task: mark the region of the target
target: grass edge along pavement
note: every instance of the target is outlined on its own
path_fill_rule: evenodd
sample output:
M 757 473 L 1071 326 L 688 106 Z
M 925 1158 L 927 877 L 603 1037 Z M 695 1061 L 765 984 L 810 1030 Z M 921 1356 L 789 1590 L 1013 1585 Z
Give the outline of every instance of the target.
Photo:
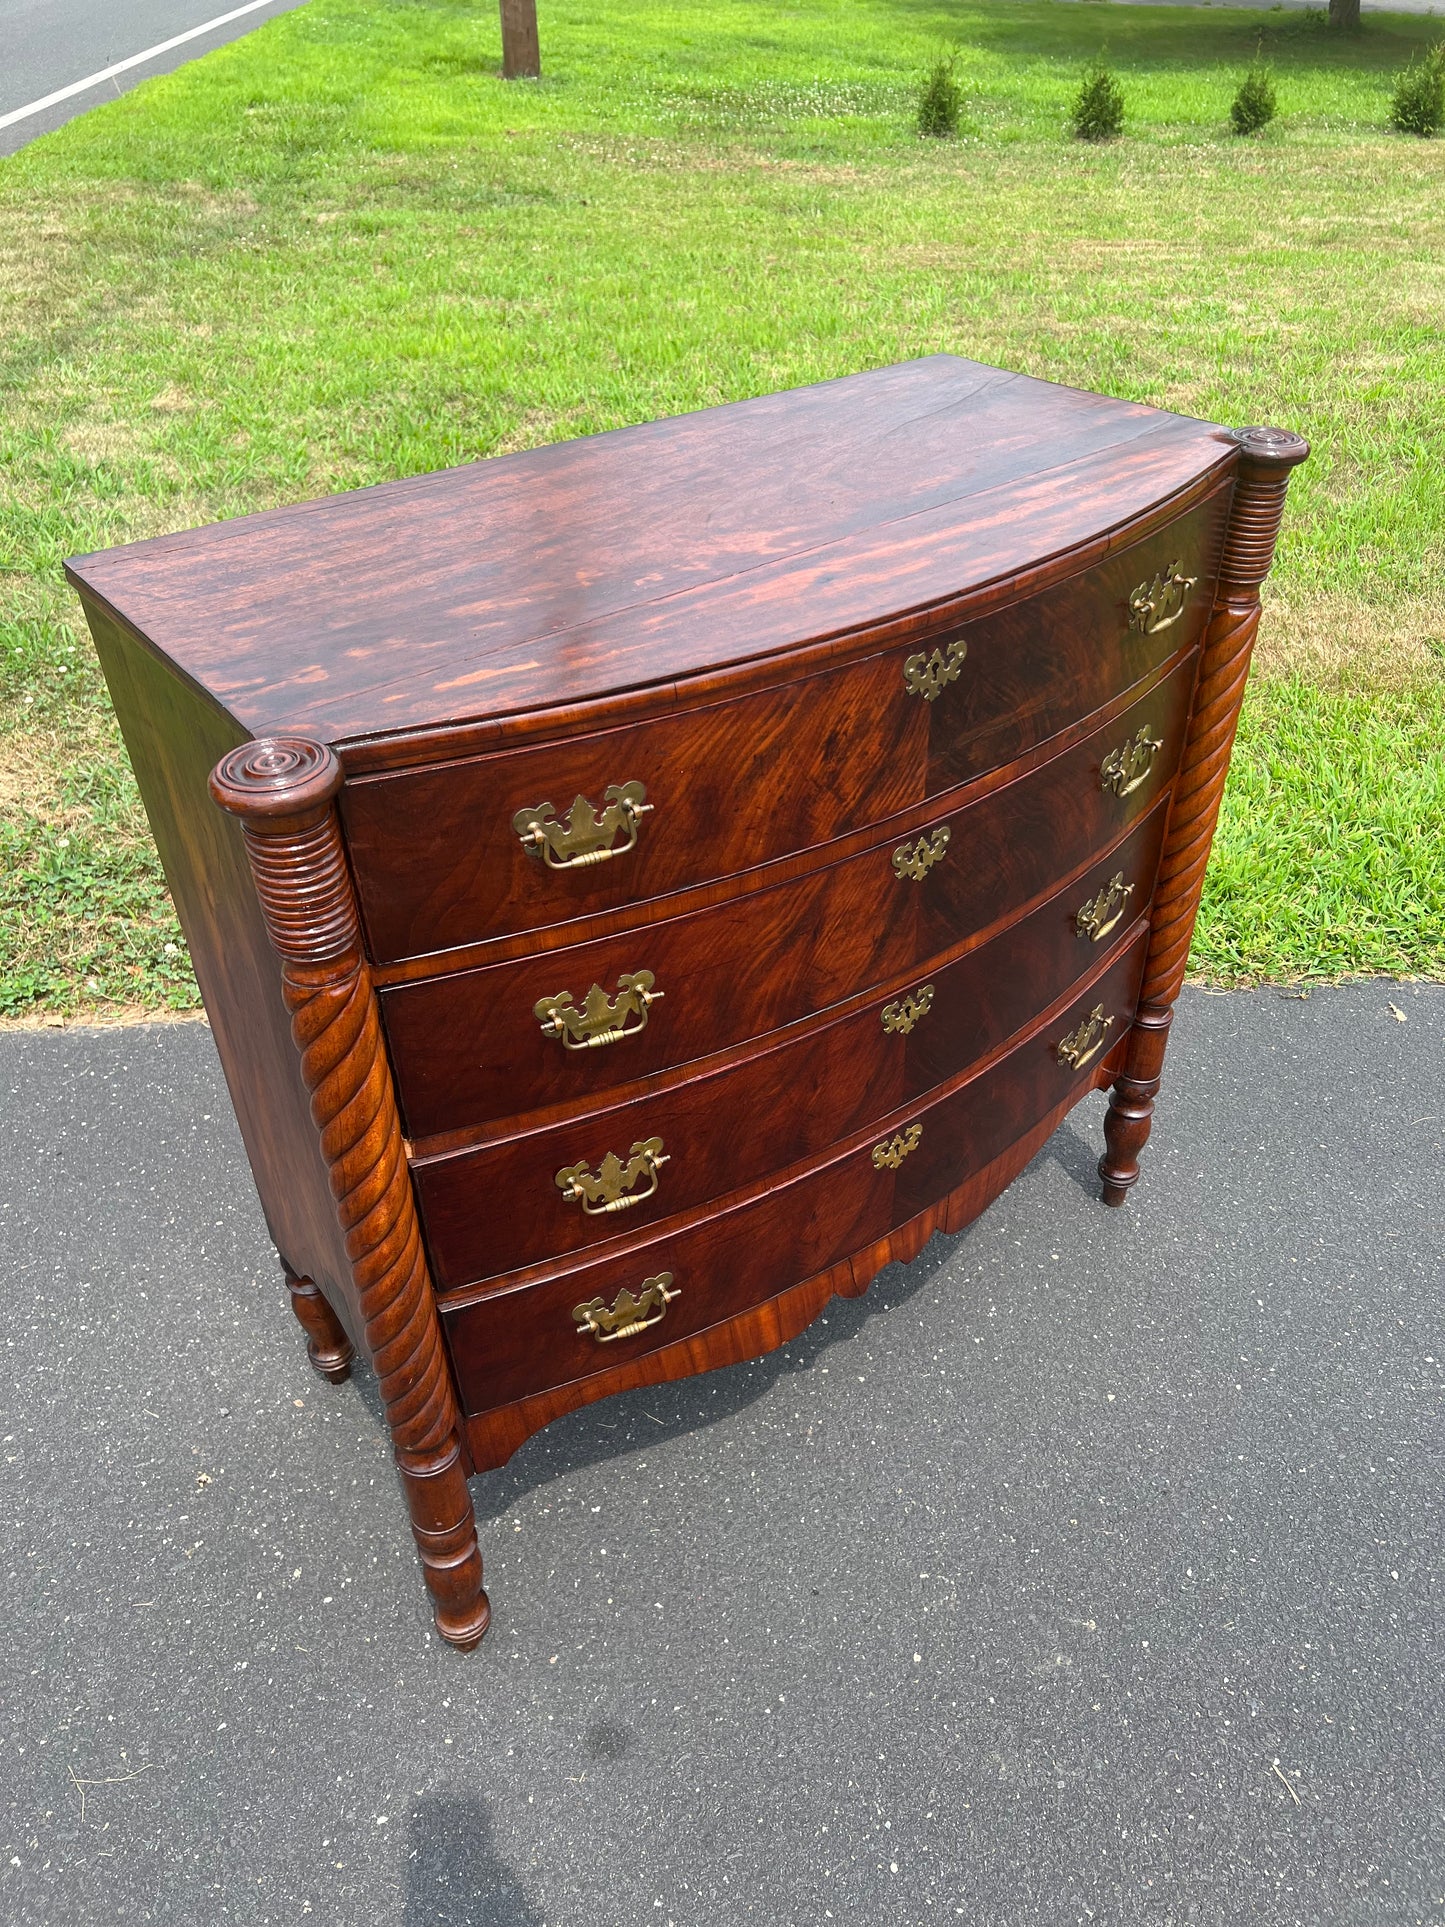
M 1029 4 L 947 10 L 815 1 L 780 14 L 758 7 L 544 7 L 544 82 L 500 83 L 495 18 L 464 5 L 313 4 L 40 140 L 0 166 L 0 1018 L 186 1009 L 197 994 L 78 610 L 58 571 L 65 554 L 943 349 L 1227 422 L 1275 421 L 1309 435 L 1315 455 L 1295 481 L 1194 951 L 1193 970 L 1217 983 L 1372 972 L 1445 976 L 1445 338 L 1445 145 L 1387 131 L 1393 76 L 1440 31 L 1429 19 L 1372 15 L 1359 37 L 1330 35 L 1306 16 Z M 1124 139 L 1085 149 L 1067 138 L 1068 107 L 1105 30 L 1127 103 Z M 958 48 L 960 138 L 921 141 L 914 130 L 920 80 L 944 45 Z M 1229 132 L 1229 101 L 1258 56 L 1279 88 L 1280 120 L 1247 141 Z

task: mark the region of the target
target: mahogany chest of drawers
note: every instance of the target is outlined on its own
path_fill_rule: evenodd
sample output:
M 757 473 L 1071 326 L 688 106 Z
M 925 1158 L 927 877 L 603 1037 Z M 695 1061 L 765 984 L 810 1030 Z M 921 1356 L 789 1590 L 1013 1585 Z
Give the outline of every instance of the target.
M 359 1350 L 375 1367 L 439 1631 L 460 1647 L 480 1639 L 489 1617 L 467 1483 L 554 1416 L 614 1391 L 727 1364 L 782 1344 L 840 1293 L 982 1211 L 1088 1089 L 1113 1085 L 1101 1172 L 1106 1203 L 1123 1201 L 1148 1131 L 1290 469 L 1308 450 L 1293 434 L 1211 425 L 940 357 L 105 552 L 71 562 L 188 941 L 273 1237 L 316 1369 L 341 1380 Z

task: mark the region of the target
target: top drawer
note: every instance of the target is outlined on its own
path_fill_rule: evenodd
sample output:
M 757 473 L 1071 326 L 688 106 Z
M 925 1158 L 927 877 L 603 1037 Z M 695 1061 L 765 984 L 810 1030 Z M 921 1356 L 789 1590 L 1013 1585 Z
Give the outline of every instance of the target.
M 356 779 L 344 786 L 341 805 L 371 956 L 381 963 L 584 917 L 745 869 L 826 842 L 995 768 L 1102 706 L 1201 636 L 1208 613 L 1229 496 L 1227 485 L 1170 525 L 1061 583 L 976 621 L 788 684 L 589 735 L 420 769 Z

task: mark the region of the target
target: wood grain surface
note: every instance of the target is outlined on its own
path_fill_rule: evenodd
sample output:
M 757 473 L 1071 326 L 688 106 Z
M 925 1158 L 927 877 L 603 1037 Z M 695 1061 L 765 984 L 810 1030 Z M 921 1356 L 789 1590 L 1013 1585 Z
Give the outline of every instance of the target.
M 879 825 L 881 840 L 857 855 L 778 886 L 600 942 L 382 990 L 382 1005 L 408 1137 L 415 1139 L 566 1101 L 584 1102 L 621 1082 L 688 1062 L 813 1014 L 935 958 L 965 938 L 1017 913 L 1111 843 L 1164 793 L 1179 751 L 1196 664 L 1192 655 L 1146 695 L 1088 738 L 1018 780 L 992 786 L 978 800 L 913 823 L 906 833 Z M 621 973 L 650 969 L 664 994 L 642 1032 L 608 1048 L 571 1053 L 542 1035 L 533 1005 L 565 988 L 580 1002 L 593 981 L 609 989 Z M 1164 742 L 1147 780 L 1125 799 L 1100 788 L 1102 759 L 1147 723 Z M 941 829 L 950 833 L 946 853 L 921 881 L 897 876 L 893 858 Z
M 783 652 L 818 637 L 847 635 L 1037 563 L 1133 518 L 1211 472 L 1231 473 L 1236 454 L 1208 424 L 940 356 L 74 559 L 67 571 L 217 700 L 247 731 L 302 731 L 335 742 L 573 704 Z
M 988 1068 L 876 1123 L 879 1142 L 919 1125 L 919 1145 L 895 1170 L 876 1164 L 869 1139 L 847 1141 L 824 1160 L 764 1181 L 728 1208 L 710 1207 L 588 1263 L 491 1289 L 444 1295 L 440 1302 L 465 1412 L 475 1413 L 559 1386 L 713 1324 L 775 1294 L 780 1281 L 807 1278 L 880 1239 L 944 1197 L 1071 1096 L 1092 1087 L 1092 1068 L 1075 1071 L 1058 1061 L 1057 1045 L 1095 1004 L 1102 1002 L 1122 1035 L 1133 1015 L 1148 929 L 1141 926 L 1132 943 L 1063 1006 L 1050 1012 Z M 576 1329 L 572 1309 L 599 1296 L 610 1306 L 624 1288 L 636 1294 L 649 1276 L 670 1270 L 681 1295 L 660 1323 L 633 1337 L 603 1344 Z
M 436 1155 L 414 1157 L 411 1167 L 437 1287 L 444 1290 L 635 1232 L 808 1157 L 959 1073 L 995 1048 L 1099 965 L 1100 952 L 1077 927 L 1077 912 L 1118 874 L 1131 891 L 1102 950 L 1126 941 L 1137 910 L 1147 908 L 1163 832 L 1164 805 L 1159 805 L 1108 855 L 1026 917 L 985 943 L 860 1002 L 843 1018 L 791 1028 L 772 1042 L 721 1059 L 705 1072 L 629 1086 L 606 1106 Z M 588 1215 L 558 1191 L 556 1172 L 585 1157 L 595 1166 L 606 1149 L 625 1155 L 634 1139 L 660 1137 L 668 1155 L 655 1195 L 616 1217 Z M 903 1005 L 925 991 L 927 1010 L 914 1018 Z
M 422 954 L 615 908 L 824 843 L 1008 762 L 1142 681 L 1203 633 L 1229 494 L 1226 487 L 1166 526 L 1079 574 L 984 618 L 947 629 L 928 645 L 909 644 L 769 690 L 557 743 L 348 783 L 341 805 L 371 956 L 381 961 Z M 642 781 L 650 807 L 633 847 L 607 861 L 556 871 L 529 854 L 512 824 L 517 809 L 548 801 L 563 815 L 580 794 L 599 810 L 609 785 Z M 1175 563 L 1196 582 L 1181 615 L 1148 634 L 1129 623 L 1129 595 Z M 905 668 L 961 648 L 965 651 L 930 700 L 910 687 Z

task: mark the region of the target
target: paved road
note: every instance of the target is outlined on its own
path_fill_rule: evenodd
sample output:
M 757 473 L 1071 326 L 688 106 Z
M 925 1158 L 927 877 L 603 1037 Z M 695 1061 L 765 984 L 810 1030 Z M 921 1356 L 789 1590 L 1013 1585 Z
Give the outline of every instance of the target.
M 329 1927 L 805 1927 L 974 1921 L 990 1927 L 1411 1927 L 1445 1918 L 1445 1686 L 1440 1665 L 1445 988 L 1366 984 L 1312 996 L 1185 994 L 1147 1180 L 1120 1214 L 1094 1202 L 1095 1100 L 968 1234 L 934 1244 L 770 1361 L 615 1400 L 559 1422 L 477 1486 L 496 1624 L 480 1653 L 464 1659 L 431 1640 L 371 1383 L 319 1385 L 289 1319 L 205 1028 L 0 1035 L 0 1278 L 8 1362 L 0 1523 L 7 1587 L 0 1661 L 0 1916 L 13 1927 L 326 1921 Z
M 0 117 L 231 10 L 243 0 L 126 0 L 124 5 L 97 5 L 95 0 L 0 0 Z M 10 153 L 26 142 L 157 74 L 167 72 L 262 25 L 268 18 L 302 4 L 302 0 L 273 0 L 273 4 L 129 71 L 0 132 L 0 153 Z

